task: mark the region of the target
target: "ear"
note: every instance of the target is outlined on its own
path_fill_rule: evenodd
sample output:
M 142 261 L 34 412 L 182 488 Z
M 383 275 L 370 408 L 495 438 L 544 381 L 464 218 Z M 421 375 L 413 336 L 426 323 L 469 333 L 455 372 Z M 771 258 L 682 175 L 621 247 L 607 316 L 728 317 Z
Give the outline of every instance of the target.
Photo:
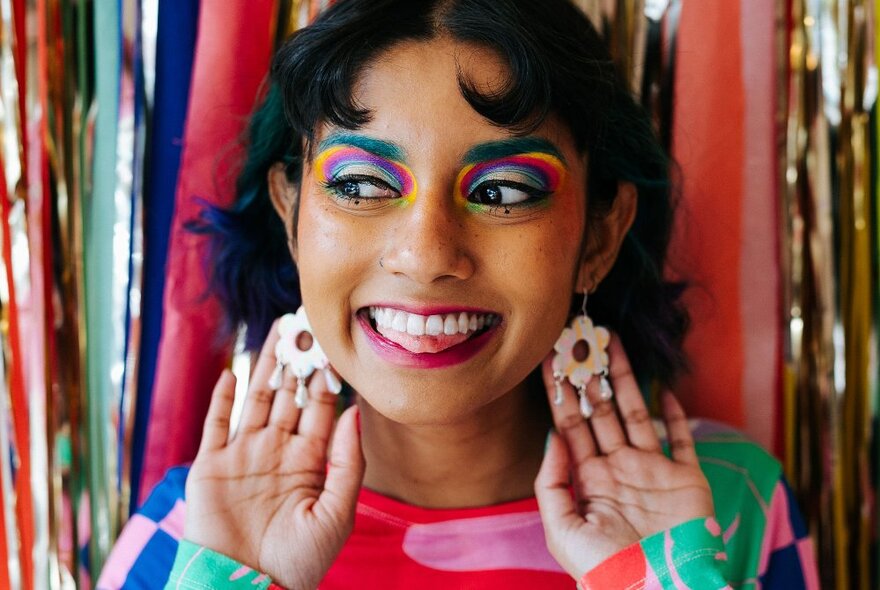
M 586 221 L 592 225 L 587 228 L 588 236 L 584 257 L 579 268 L 576 286 L 579 292 L 582 289 L 592 292 L 612 269 L 624 240 L 635 219 L 637 211 L 638 191 L 631 182 L 618 182 L 618 190 L 611 209 L 602 220 Z
M 297 189 L 288 181 L 285 163 L 277 162 L 268 170 L 267 181 L 270 199 L 275 210 L 281 219 L 286 231 L 288 242 L 294 261 L 296 260 L 296 252 L 295 231 L 296 217 L 295 213 L 298 199 Z

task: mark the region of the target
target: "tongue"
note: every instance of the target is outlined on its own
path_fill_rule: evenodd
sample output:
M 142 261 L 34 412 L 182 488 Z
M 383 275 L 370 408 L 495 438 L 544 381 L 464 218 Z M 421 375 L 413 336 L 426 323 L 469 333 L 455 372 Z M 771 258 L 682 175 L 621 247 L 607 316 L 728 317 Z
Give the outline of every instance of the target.
M 473 334 L 473 331 L 466 334 L 445 335 L 431 336 L 427 335 L 421 336 L 414 336 L 407 333 L 398 331 L 380 326 L 376 326 L 376 330 L 386 338 L 391 341 L 410 352 L 419 354 L 424 353 L 438 353 L 460 344 L 470 338 Z

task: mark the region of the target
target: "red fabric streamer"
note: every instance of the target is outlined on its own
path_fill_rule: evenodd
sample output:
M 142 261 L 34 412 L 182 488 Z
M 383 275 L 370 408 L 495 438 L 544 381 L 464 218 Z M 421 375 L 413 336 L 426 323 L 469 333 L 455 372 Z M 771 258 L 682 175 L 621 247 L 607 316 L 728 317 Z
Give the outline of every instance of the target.
M 7 311 L 8 327 L 7 336 L 11 361 L 7 369 L 12 406 L 14 443 L 19 460 L 18 470 L 15 477 L 16 509 L 19 530 L 20 556 L 23 589 L 33 589 L 33 576 L 34 516 L 31 483 L 30 431 L 28 403 L 24 381 L 20 340 L 18 311 L 12 265 L 12 251 L 9 219 L 10 203 L 4 166 L 0 161 L 0 216 L 2 220 L 2 254 L 5 264 L 5 279 L 9 287 L 9 302 Z
M 164 318 L 140 490 L 142 499 L 170 466 L 194 460 L 201 436 L 202 425 L 214 384 L 229 360 L 231 350 L 228 342 L 218 343 L 222 312 L 217 300 L 206 296 L 207 280 L 204 268 L 204 239 L 186 231 L 183 224 L 198 217 L 201 207 L 199 199 L 221 205 L 229 205 L 234 197 L 234 168 L 237 144 L 268 68 L 276 26 L 277 2 L 254 2 L 247 0 L 202 0 L 188 115 L 169 253 L 164 302 Z
M 27 69 L 26 65 L 27 55 L 26 9 L 25 0 L 12 0 L 12 10 L 14 21 L 14 32 L 13 45 L 16 76 L 18 82 L 19 118 L 22 133 L 21 142 L 23 154 L 28 154 L 28 139 L 25 129 L 28 121 L 26 108 L 27 100 Z M 22 160 L 23 171 L 26 170 L 26 156 Z
M 691 414 L 718 419 L 743 429 L 768 448 L 774 444 L 775 414 L 779 381 L 779 308 L 772 303 L 779 300 L 778 233 L 775 170 L 775 61 L 760 58 L 775 52 L 774 6 L 743 2 L 684 2 L 678 40 L 673 153 L 683 172 L 683 195 L 672 250 L 672 267 L 693 284 L 685 297 L 694 322 L 685 346 L 694 368 L 682 381 L 679 391 Z
M 739 314 L 739 247 L 741 220 L 743 137 L 744 99 L 741 73 L 738 2 L 702 4 L 684 2 L 677 59 L 675 130 L 673 152 L 683 171 L 683 198 L 673 250 L 685 259 L 677 263 L 695 284 L 686 296 L 693 323 L 685 346 L 694 363 L 693 372 L 684 381 L 682 394 L 692 414 L 722 419 L 738 428 L 744 425 L 740 383 L 743 368 L 742 329 Z

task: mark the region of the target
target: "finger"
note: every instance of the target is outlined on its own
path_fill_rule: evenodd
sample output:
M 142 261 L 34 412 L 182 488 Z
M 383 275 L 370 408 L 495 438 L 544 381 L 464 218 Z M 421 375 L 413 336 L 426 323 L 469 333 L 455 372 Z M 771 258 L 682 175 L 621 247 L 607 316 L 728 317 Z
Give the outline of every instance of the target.
M 556 385 L 553 373 L 551 355 L 542 364 L 542 375 L 549 400 L 555 429 L 562 436 L 570 451 L 572 460 L 576 465 L 580 464 L 589 457 L 596 455 L 596 447 L 589 425 L 580 413 L 578 397 L 573 387 L 566 381 L 561 384 L 562 392 L 562 404 L 555 404 Z
M 298 379 L 285 369 L 282 386 L 275 392 L 273 401 L 268 419 L 268 424 L 275 426 L 283 431 L 291 433 L 295 431 L 300 419 L 301 411 L 296 402 L 296 398 L 298 383 Z
M 611 340 L 609 351 L 611 362 L 611 383 L 618 409 L 624 425 L 626 435 L 631 445 L 643 450 L 657 452 L 661 451 L 660 441 L 640 389 L 634 376 L 629 360 L 617 335 L 613 334 Z
M 232 372 L 226 369 L 222 373 L 213 391 L 208 411 L 205 420 L 199 452 L 223 448 L 226 444 L 229 436 L 230 417 L 234 402 L 236 380 Z
M 359 411 L 356 405 L 344 411 L 337 424 L 330 453 L 328 470 L 324 488 L 317 501 L 316 510 L 324 511 L 326 516 L 338 521 L 340 519 L 353 519 L 354 510 L 364 474 L 365 462 L 361 445 L 359 429 Z
M 336 405 L 339 398 L 330 391 L 325 371 L 318 371 L 312 378 L 309 384 L 309 403 L 302 411 L 298 432 L 301 435 L 318 439 L 326 445 L 330 438 L 336 411 Z
M 598 450 L 602 454 L 610 454 L 629 445 L 619 416 L 613 400 L 602 400 L 600 394 L 599 378 L 597 377 L 591 380 L 587 388 L 587 394 L 594 408 L 590 421 Z
M 677 399 L 670 391 L 664 391 L 662 395 L 662 407 L 670 444 L 672 459 L 677 462 L 693 465 L 700 465 L 695 449 L 693 436 L 684 411 Z
M 538 475 L 535 482 L 535 493 L 548 541 L 559 531 L 563 530 L 576 519 L 580 519 L 575 503 L 570 491 L 570 482 L 569 477 L 571 460 L 565 443 L 558 433 L 553 432 L 549 435 L 547 449 Z
M 261 350 L 253 372 L 242 412 L 239 430 L 244 432 L 254 430 L 265 426 L 275 397 L 275 391 L 269 385 L 269 380 L 276 366 L 275 347 L 279 337 L 276 320 Z

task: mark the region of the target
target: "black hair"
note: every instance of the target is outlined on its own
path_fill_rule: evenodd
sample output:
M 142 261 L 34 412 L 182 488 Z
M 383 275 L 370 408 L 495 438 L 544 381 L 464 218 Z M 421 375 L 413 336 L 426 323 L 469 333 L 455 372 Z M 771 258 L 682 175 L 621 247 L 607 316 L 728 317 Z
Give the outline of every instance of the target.
M 207 209 L 197 229 L 210 235 L 212 247 L 212 285 L 229 314 L 230 325 L 246 323 L 249 347 L 259 347 L 275 317 L 298 308 L 300 300 L 296 271 L 290 258 L 283 225 L 271 207 L 267 184 L 268 170 L 278 161 L 286 163 L 289 181 L 300 183 L 303 164 L 318 125 L 325 122 L 353 130 L 368 122 L 372 114 L 358 103 L 354 90 L 362 69 L 392 47 L 404 41 L 426 41 L 442 36 L 492 49 L 506 61 L 510 73 L 500 90 L 484 93 L 462 74 L 458 76 L 462 95 L 475 111 L 493 123 L 516 134 L 529 134 L 552 114 L 569 129 L 579 150 L 589 157 L 588 192 L 591 219 L 600 218 L 608 212 L 616 196 L 619 182 L 633 183 L 638 191 L 638 213 L 612 270 L 588 301 L 592 319 L 618 332 L 640 383 L 656 379 L 668 385 L 686 364 L 681 346 L 689 318 L 679 299 L 685 285 L 664 280 L 663 272 L 673 219 L 675 195 L 670 180 L 670 162 L 658 140 L 650 118 L 619 75 L 606 46 L 585 15 L 567 0 L 340 0 L 309 26 L 292 35 L 276 53 L 265 98 L 254 114 L 249 129 L 247 157 L 237 184 L 237 200 L 230 210 Z

